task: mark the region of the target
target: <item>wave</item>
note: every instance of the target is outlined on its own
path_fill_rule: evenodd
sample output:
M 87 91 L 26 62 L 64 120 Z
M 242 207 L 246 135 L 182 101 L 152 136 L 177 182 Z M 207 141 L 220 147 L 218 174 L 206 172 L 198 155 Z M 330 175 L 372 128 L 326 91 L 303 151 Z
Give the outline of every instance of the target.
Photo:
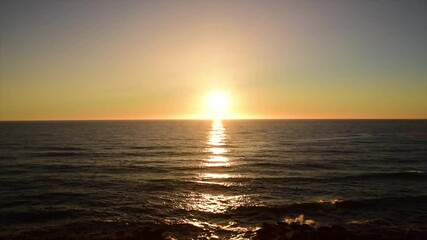
M 190 157 L 201 156 L 205 154 L 203 152 L 187 151 L 173 151 L 161 150 L 160 148 L 153 151 L 140 151 L 118 152 L 106 152 L 86 151 L 82 150 L 68 151 L 53 151 L 35 152 L 27 154 L 27 156 L 32 157 L 83 157 L 104 158 L 112 158 L 135 157 L 163 157 L 161 158 L 168 157 L 185 157 L 192 156 Z
M 415 204 L 426 207 L 427 199 L 427 195 L 421 195 L 419 196 L 412 196 L 390 197 L 366 199 L 343 200 L 335 199 L 328 201 L 306 202 L 285 204 L 283 205 L 270 205 L 248 206 L 242 206 L 238 207 L 232 211 L 232 214 L 253 214 L 265 212 L 275 213 L 273 214 L 282 213 L 318 213 L 323 210 L 330 211 L 331 209 L 352 210 L 357 210 L 370 208 L 371 209 L 382 209 L 386 205 L 395 205 L 400 206 L 404 204 L 413 206 Z
M 342 177 L 340 178 L 342 179 L 359 180 L 379 180 L 383 179 L 385 180 L 389 179 L 404 180 L 427 180 L 427 173 L 423 172 L 424 171 L 412 170 L 407 170 L 409 171 L 391 172 L 383 172 L 369 173 L 365 173 L 357 175 L 353 175 Z
M 408 171 L 392 172 L 363 173 L 351 175 L 331 176 L 318 175 L 308 176 L 289 176 L 285 177 L 281 176 L 274 177 L 270 177 L 266 175 L 259 175 L 255 178 L 252 174 L 247 176 L 238 174 L 238 172 L 227 172 L 227 173 L 232 175 L 236 173 L 236 177 L 229 177 L 229 175 L 224 175 L 224 177 L 219 177 L 215 179 L 219 180 L 236 181 L 242 182 L 249 181 L 252 183 L 258 182 L 274 184 L 277 182 L 283 184 L 283 182 L 310 182 L 351 181 L 357 181 L 361 180 L 365 181 L 372 180 L 388 180 L 392 179 L 399 180 L 427 180 L 427 173 L 421 171 L 413 170 Z M 193 167 L 195 168 L 182 168 L 188 170 L 195 170 L 200 168 Z M 256 172 L 261 173 L 265 170 L 253 171 Z M 193 179 L 183 179 L 186 180 L 195 180 Z M 317 168 L 317 165 L 312 167 Z M 179 170 L 179 167 L 175 168 Z
M 30 157 L 62 157 L 77 156 L 82 157 L 88 154 L 86 154 L 86 153 L 70 151 L 51 151 L 53 152 L 49 152 L 37 153 L 29 154 Z
M 0 160 L 15 160 L 19 158 L 15 156 L 8 156 L 0 155 Z
M 33 150 L 40 151 L 83 151 L 90 150 L 87 148 L 78 147 L 66 146 L 42 146 L 38 147 L 34 147 L 30 148 Z
M 180 147 L 176 146 L 159 145 L 157 146 L 132 146 L 128 147 L 128 149 L 137 150 L 150 150 L 167 149 L 177 149 Z
M 34 210 L 29 213 L 25 211 L 16 211 L 0 212 L 0 225 L 6 226 L 15 224 L 32 223 L 36 223 L 51 221 L 55 220 L 56 221 L 63 219 L 76 218 L 81 215 L 85 211 L 78 209 L 37 209 L 39 210 Z
M 265 167 L 279 169 L 289 169 L 291 168 L 299 170 L 310 169 L 337 169 L 340 167 L 329 164 L 327 164 L 320 162 L 321 163 L 311 162 L 307 163 L 307 162 L 302 163 L 288 162 L 268 162 L 265 161 L 261 162 L 254 162 L 242 163 L 238 164 L 241 166 L 254 167 Z
M 71 163 L 67 164 L 66 163 L 56 164 L 39 164 L 35 163 L 27 164 L 22 164 L 18 166 L 20 168 L 5 169 L 1 169 L 0 173 L 4 174 L 13 175 L 16 177 L 16 175 L 24 175 L 27 177 L 39 177 L 32 180 L 36 181 L 42 181 L 43 179 L 50 180 L 55 177 L 59 181 L 66 182 L 70 180 L 62 176 L 54 175 L 60 173 L 65 173 L 94 174 L 101 173 L 106 174 L 117 173 L 122 174 L 145 173 L 169 173 L 172 169 L 152 165 L 119 163 L 115 164 L 108 164 L 100 162 L 96 164 L 75 164 Z M 48 174 L 40 175 L 40 173 L 50 173 Z M 11 182 L 15 181 L 12 177 Z

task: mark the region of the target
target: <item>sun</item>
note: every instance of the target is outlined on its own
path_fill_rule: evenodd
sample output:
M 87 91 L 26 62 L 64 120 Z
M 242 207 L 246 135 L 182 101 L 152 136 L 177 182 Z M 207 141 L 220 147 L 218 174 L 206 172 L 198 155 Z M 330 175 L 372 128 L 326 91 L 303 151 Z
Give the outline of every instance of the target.
M 208 107 L 211 113 L 211 117 L 217 119 L 219 119 L 224 118 L 227 111 L 228 103 L 229 105 L 229 100 L 227 96 L 224 92 L 218 91 L 214 92 L 212 92 L 208 95 L 207 102 Z

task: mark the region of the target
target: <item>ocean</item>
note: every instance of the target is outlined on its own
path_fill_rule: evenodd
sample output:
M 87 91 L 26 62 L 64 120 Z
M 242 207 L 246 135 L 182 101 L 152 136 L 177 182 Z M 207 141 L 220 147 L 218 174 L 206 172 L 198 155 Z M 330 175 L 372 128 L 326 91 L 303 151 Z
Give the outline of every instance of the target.
M 418 233 L 427 232 L 427 120 L 252 120 L 178 121 L 52 121 L 30 122 L 0 122 L 0 238 L 16 233 L 40 229 L 75 229 L 87 233 L 101 231 L 127 231 L 146 226 L 164 226 L 167 235 L 177 239 L 205 238 L 238 239 L 251 238 L 263 222 L 275 222 L 303 218 L 312 224 L 321 225 L 339 224 L 350 229 L 376 233 L 393 238 L 405 236 L 408 232 Z

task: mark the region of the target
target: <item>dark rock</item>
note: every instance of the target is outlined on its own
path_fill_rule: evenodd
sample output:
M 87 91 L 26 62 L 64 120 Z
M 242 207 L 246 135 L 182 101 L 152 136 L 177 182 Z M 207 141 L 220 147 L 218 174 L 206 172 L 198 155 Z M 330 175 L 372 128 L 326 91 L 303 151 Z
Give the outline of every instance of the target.
M 149 227 L 144 227 L 143 230 L 137 231 L 132 234 L 132 239 L 135 240 L 161 240 L 165 239 L 163 236 L 164 230 L 162 229 L 152 229 Z
M 378 235 L 356 233 L 348 231 L 343 227 L 338 225 L 328 226 L 323 226 L 316 228 L 312 226 L 305 224 L 290 223 L 278 222 L 277 224 L 273 224 L 263 223 L 262 228 L 256 231 L 256 239 L 261 240 L 382 240 L 382 237 Z

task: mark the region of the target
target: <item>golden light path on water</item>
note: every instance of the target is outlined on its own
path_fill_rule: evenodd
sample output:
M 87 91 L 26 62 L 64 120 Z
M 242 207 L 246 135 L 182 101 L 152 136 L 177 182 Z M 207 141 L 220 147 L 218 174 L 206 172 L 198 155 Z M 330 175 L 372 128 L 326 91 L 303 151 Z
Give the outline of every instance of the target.
M 225 187 L 236 186 L 240 186 L 229 182 L 231 178 L 241 177 L 237 174 L 229 174 L 230 171 L 233 166 L 232 159 L 229 155 L 229 151 L 226 147 L 229 139 L 222 121 L 218 119 L 212 121 L 207 140 L 207 145 L 205 151 L 208 153 L 206 158 L 201 161 L 200 166 L 201 171 L 196 182 L 203 186 L 203 192 L 195 192 L 186 197 L 189 201 L 188 209 L 208 213 L 221 214 L 225 212 L 250 203 L 250 199 L 248 195 L 230 195 L 217 190 L 209 191 L 209 186 L 221 185 Z M 233 232 L 233 236 L 226 237 L 229 239 L 244 239 L 243 235 L 250 229 L 238 227 L 232 218 L 220 223 L 215 223 L 208 221 L 202 221 L 196 218 L 191 219 L 186 219 L 185 222 L 209 231 L 209 232 L 200 237 L 207 239 L 219 239 L 215 232 L 219 230 L 224 230 Z M 206 185 L 208 190 L 206 192 Z
M 208 137 L 207 149 L 210 154 L 208 158 L 204 163 L 206 167 L 227 167 L 231 164 L 229 162 L 230 158 L 226 156 L 227 151 L 225 147 L 225 143 L 227 136 L 225 132 L 225 129 L 223 125 L 221 120 L 214 120 Z M 221 178 L 227 178 L 226 174 L 220 174 Z M 208 177 L 215 178 L 215 174 L 209 174 Z

